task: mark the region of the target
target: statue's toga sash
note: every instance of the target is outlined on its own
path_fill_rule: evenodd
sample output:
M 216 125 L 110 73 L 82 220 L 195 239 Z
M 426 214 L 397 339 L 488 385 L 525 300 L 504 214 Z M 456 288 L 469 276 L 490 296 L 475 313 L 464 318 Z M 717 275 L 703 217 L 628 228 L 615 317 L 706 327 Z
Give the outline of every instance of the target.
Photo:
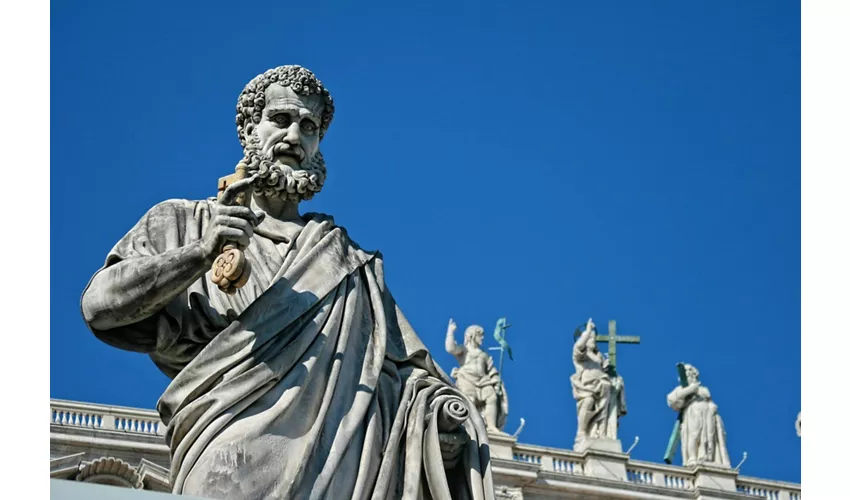
M 494 499 L 485 427 L 482 418 L 473 410 L 463 425 L 472 438 L 463 455 L 464 466 L 454 478 L 444 472 L 435 422 L 449 399 L 465 399 L 447 381 L 400 312 L 384 284 L 381 258 L 355 247 L 341 228 L 335 226 L 298 260 L 278 273 L 270 287 L 214 338 L 176 375 L 157 405 L 167 429 L 166 438 L 172 452 L 171 480 L 174 493 L 201 494 L 231 498 L 320 498 L 344 493 L 354 498 L 420 498 L 424 488 L 433 499 L 467 498 Z M 237 481 L 235 469 L 218 474 L 222 462 L 241 460 L 248 461 L 253 487 Z M 220 481 L 223 485 L 218 490 L 198 491 L 199 485 Z M 278 443 L 264 449 L 270 439 Z

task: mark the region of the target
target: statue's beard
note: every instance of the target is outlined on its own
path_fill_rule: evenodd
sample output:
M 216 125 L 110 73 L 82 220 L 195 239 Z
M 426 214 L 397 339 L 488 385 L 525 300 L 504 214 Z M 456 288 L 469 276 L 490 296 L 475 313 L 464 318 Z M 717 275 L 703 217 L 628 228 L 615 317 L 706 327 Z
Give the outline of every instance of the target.
M 259 178 L 254 187 L 254 195 L 269 198 L 276 198 L 297 203 L 303 200 L 309 200 L 317 193 L 321 191 L 326 178 L 326 167 L 321 153 L 317 151 L 314 157 L 303 162 L 297 168 L 274 161 L 282 149 L 274 146 L 269 156 L 255 149 L 244 151 L 249 175 L 259 174 Z

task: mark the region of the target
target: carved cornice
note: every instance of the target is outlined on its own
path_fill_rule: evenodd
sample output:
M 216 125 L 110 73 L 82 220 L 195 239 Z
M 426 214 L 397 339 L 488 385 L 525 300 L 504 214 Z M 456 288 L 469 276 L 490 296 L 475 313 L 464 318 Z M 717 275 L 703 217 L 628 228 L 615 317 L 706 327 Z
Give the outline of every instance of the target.
M 141 489 L 143 485 L 141 476 L 137 472 L 132 466 L 122 460 L 111 457 L 102 457 L 83 466 L 75 479 L 78 481 L 128 487 L 137 489 Z

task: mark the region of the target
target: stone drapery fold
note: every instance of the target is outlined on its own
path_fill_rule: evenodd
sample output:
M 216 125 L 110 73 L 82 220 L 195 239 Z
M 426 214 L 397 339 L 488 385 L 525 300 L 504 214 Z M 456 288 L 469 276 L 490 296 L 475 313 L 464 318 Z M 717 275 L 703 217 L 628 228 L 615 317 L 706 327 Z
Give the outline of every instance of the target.
M 363 251 L 327 215 L 307 214 L 305 226 L 294 238 L 276 234 L 273 228 L 259 225 L 246 252 L 254 270 L 248 284 L 233 295 L 223 294 L 210 280 L 209 272 L 153 316 L 132 325 L 94 333 L 104 341 L 118 347 L 147 353 L 172 380 L 158 404 L 172 454 L 172 485 L 175 493 L 227 499 L 373 498 L 494 499 L 485 422 L 474 410 L 462 424 L 470 438 L 457 465 L 446 470 L 439 451 L 438 424 L 446 404 L 469 403 L 434 362 L 385 286 L 381 254 Z M 201 238 L 210 218 L 212 201 L 171 200 L 155 207 L 111 250 L 104 267 L 177 248 Z

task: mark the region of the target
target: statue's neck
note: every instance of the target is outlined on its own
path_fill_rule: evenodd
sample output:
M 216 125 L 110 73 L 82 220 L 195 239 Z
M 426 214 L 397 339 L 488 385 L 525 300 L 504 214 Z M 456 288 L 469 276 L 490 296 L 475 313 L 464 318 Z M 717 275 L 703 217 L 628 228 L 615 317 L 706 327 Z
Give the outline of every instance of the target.
M 272 200 L 262 197 L 254 197 L 251 203 L 251 207 L 255 212 L 259 210 L 266 212 L 266 216 L 261 223 L 255 230 L 256 233 L 275 241 L 281 241 L 288 242 L 295 238 L 306 224 L 306 220 L 299 215 L 297 203 L 284 203 L 279 200 Z
M 255 194 L 252 198 L 252 209 L 256 211 L 258 209 L 266 212 L 266 216 L 281 221 L 301 222 L 302 220 L 298 210 L 298 202 L 286 201 L 278 197 L 271 197 L 259 196 Z

